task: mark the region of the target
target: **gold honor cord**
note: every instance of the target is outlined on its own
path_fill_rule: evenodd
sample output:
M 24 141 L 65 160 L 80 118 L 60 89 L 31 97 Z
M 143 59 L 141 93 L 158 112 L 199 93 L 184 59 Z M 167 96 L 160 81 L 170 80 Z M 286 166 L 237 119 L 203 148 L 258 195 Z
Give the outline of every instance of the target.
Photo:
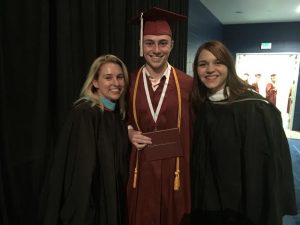
M 133 112 L 135 123 L 137 127 L 137 131 L 138 129 L 140 132 L 140 128 L 138 124 L 137 118 L 136 105 L 136 101 L 137 89 L 140 76 L 141 72 L 143 68 L 142 66 L 138 72 L 134 88 L 133 97 Z M 140 150 L 136 149 L 136 160 L 134 172 L 133 188 L 136 188 L 137 184 L 138 169 L 139 159 L 139 151 Z
M 181 124 L 181 107 L 182 109 L 181 94 L 180 87 L 177 74 L 174 68 L 172 66 L 172 69 L 174 76 L 177 92 L 178 100 L 178 118 L 177 125 L 179 129 L 179 133 L 180 132 Z M 176 157 L 176 168 L 175 173 L 174 186 L 174 190 L 177 191 L 180 189 L 180 158 L 178 157 Z
M 178 118 L 177 125 L 180 132 L 181 122 L 181 107 L 182 109 L 181 94 L 180 87 L 177 74 L 175 68 L 171 67 L 173 73 L 177 91 L 178 103 Z M 140 128 L 138 124 L 136 108 L 136 99 L 138 83 L 142 72 L 143 67 L 141 67 L 137 75 L 136 82 L 134 87 L 133 98 L 133 113 L 135 122 L 138 130 L 140 131 Z M 180 161 L 179 157 L 176 157 L 176 166 L 174 184 L 174 190 L 177 191 L 180 189 Z M 137 150 L 136 160 L 134 172 L 133 188 L 136 188 L 137 184 L 138 169 L 139 161 L 139 150 Z

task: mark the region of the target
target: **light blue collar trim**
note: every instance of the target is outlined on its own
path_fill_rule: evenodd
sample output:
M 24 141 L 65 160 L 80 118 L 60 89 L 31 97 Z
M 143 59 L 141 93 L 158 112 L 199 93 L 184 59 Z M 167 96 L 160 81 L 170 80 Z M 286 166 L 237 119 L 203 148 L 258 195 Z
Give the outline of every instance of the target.
M 113 102 L 106 98 L 102 96 L 101 95 L 99 99 L 100 101 L 104 106 L 106 108 L 110 110 L 114 111 L 116 106 L 116 103 Z

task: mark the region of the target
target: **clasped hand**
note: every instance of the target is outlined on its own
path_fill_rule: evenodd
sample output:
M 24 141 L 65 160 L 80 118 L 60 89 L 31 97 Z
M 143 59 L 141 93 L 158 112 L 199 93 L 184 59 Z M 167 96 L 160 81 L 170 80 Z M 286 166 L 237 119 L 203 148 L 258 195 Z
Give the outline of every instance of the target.
M 143 134 L 141 131 L 137 131 L 133 129 L 129 129 L 128 131 L 128 135 L 131 142 L 138 150 L 141 150 L 145 148 L 148 144 L 152 144 L 151 138 L 148 137 L 144 135 Z

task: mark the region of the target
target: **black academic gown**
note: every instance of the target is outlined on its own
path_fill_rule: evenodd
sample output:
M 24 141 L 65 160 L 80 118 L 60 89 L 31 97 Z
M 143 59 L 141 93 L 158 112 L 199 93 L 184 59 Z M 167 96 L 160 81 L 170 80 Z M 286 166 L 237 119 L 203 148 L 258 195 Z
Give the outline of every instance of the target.
M 106 111 L 102 112 L 97 106 L 91 107 L 90 102 L 83 102 L 74 107 L 70 114 L 59 139 L 50 173 L 47 178 L 41 201 L 41 212 L 40 217 L 42 225 L 122 225 L 126 224 L 126 188 L 128 172 L 128 138 L 127 129 L 118 112 Z
M 245 100 L 227 104 L 216 104 L 208 101 L 203 104 L 196 118 L 194 129 L 194 136 L 191 160 L 192 200 L 193 224 L 200 224 L 213 225 L 218 224 L 239 225 L 244 224 L 267 225 L 280 225 L 284 214 L 296 214 L 295 197 L 291 161 L 288 143 L 282 125 L 280 113 L 274 105 L 258 99 L 263 99 L 258 95 L 249 94 L 252 100 Z

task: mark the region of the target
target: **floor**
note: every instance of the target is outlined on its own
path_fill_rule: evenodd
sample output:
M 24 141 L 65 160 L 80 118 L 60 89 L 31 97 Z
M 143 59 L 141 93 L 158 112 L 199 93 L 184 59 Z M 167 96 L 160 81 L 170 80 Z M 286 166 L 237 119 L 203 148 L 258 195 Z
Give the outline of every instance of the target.
M 295 216 L 284 216 L 283 221 L 283 225 L 300 225 L 300 132 L 296 131 L 294 131 L 286 130 L 286 135 L 287 135 L 290 148 L 291 155 L 293 167 L 294 180 L 296 196 L 297 206 L 298 210 L 298 214 Z
M 295 131 L 286 129 L 285 131 L 286 133 L 287 138 L 290 139 L 300 139 L 300 131 Z

